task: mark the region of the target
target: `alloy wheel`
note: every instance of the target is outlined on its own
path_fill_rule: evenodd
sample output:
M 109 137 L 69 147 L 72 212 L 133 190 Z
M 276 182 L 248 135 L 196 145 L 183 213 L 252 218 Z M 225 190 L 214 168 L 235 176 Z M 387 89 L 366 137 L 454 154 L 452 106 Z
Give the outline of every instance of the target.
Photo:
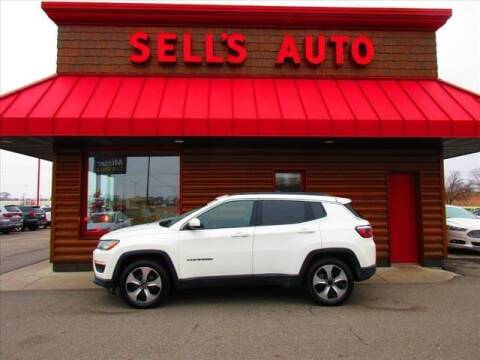
M 313 278 L 313 289 L 318 297 L 327 302 L 335 301 L 344 296 L 348 289 L 348 278 L 346 272 L 339 266 L 332 264 L 328 264 L 320 267 L 315 271 Z
M 160 275 L 154 268 L 146 266 L 134 268 L 128 275 L 125 281 L 125 290 L 128 297 L 135 303 L 142 305 L 147 305 L 154 302 L 160 296 L 162 289 L 162 280 Z

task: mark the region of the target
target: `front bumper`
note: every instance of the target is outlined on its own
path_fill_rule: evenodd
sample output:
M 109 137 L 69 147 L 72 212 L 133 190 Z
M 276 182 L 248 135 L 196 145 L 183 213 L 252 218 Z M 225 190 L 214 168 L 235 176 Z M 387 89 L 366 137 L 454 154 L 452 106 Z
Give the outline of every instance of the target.
M 107 289 L 112 289 L 114 286 L 114 284 L 112 280 L 101 279 L 101 278 L 95 276 L 93 282 L 96 285 L 103 287 Z

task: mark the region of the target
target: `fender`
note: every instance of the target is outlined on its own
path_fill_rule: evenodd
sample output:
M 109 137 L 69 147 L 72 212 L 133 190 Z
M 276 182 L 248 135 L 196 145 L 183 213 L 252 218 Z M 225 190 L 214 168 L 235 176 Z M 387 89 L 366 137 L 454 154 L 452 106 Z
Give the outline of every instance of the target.
M 173 286 L 177 288 L 178 280 L 178 276 L 174 265 L 169 255 L 165 252 L 161 250 L 150 250 L 147 249 L 143 250 L 136 250 L 123 253 L 119 258 L 116 264 L 112 277 L 112 283 L 113 287 L 117 286 L 121 271 L 122 271 L 122 264 L 128 257 L 133 256 L 138 257 L 144 255 L 145 257 L 152 256 L 160 256 L 165 262 L 167 269 L 170 273 L 172 277 Z
M 306 257 L 301 267 L 299 275 L 303 279 L 307 272 L 313 258 L 318 256 L 325 257 L 330 256 L 334 257 L 339 254 L 342 254 L 350 260 L 347 265 L 350 265 L 355 279 L 357 281 L 361 280 L 365 276 L 362 276 L 363 271 L 356 256 L 352 250 L 344 248 L 328 248 L 326 249 L 319 249 L 311 251 Z

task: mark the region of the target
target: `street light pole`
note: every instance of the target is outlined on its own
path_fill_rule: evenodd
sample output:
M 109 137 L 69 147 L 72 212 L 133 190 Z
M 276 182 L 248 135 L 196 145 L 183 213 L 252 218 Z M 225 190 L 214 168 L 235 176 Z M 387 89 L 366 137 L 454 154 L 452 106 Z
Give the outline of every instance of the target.
M 42 160 L 38 159 L 37 170 L 37 200 L 36 202 L 38 207 L 40 204 L 40 193 L 39 195 L 40 187 L 40 173 L 41 167 L 40 165 L 41 161 Z

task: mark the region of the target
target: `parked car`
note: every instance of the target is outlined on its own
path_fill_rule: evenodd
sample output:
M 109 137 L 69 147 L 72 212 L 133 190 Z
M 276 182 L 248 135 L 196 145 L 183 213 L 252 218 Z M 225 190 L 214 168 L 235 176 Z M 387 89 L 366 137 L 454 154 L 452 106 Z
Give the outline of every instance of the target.
M 7 234 L 14 230 L 22 228 L 23 224 L 22 214 L 18 208 L 14 207 L 6 207 L 0 206 L 0 232 Z
M 87 224 L 87 230 L 94 231 L 111 231 L 119 229 L 126 227 L 131 226 L 131 220 L 127 218 L 123 212 L 99 212 L 90 214 Z
M 473 213 L 476 217 L 480 218 L 480 208 L 476 209 L 473 211 Z
M 42 209 L 44 210 L 46 217 L 47 224 L 46 227 L 50 227 L 51 225 L 51 208 L 49 207 L 43 207 Z
M 454 249 L 467 249 L 480 251 L 480 219 L 478 218 L 472 213 L 462 207 L 447 205 L 446 208 L 447 225 L 448 233 L 448 247 Z
M 376 253 L 371 224 L 352 209 L 350 199 L 322 195 L 306 194 L 259 193 L 255 194 L 240 194 L 220 197 L 201 208 L 158 222 L 136 226 L 111 232 L 103 236 L 93 254 L 95 278 L 94 282 L 114 293 L 117 289 L 127 304 L 139 308 L 153 307 L 166 299 L 171 289 L 212 284 L 260 283 L 304 287 L 316 303 L 324 305 L 339 305 L 348 299 L 352 292 L 355 282 L 369 279 L 376 271 Z
M 36 230 L 40 227 L 45 227 L 47 223 L 46 218 L 45 212 L 38 206 L 17 206 L 22 211 L 23 215 L 23 231 L 27 228 L 32 231 Z

